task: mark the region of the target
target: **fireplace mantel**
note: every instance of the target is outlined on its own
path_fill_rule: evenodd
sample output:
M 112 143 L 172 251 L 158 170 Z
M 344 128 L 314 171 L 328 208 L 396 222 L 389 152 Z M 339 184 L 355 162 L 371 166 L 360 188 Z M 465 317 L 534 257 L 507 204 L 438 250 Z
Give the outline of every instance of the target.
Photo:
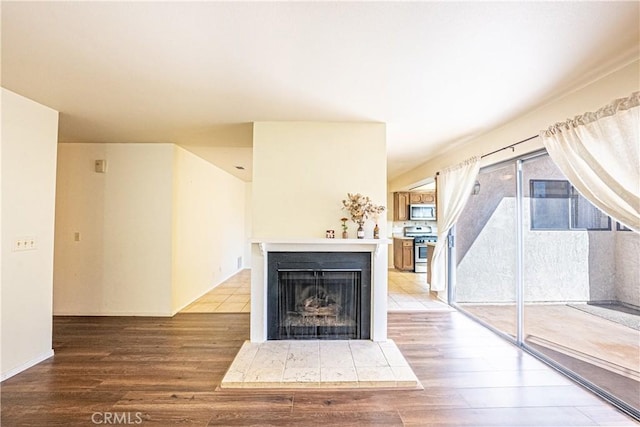
M 310 238 L 304 239 L 282 238 L 271 238 L 267 239 L 254 239 L 250 242 L 257 244 L 263 256 L 268 252 L 282 251 L 293 252 L 306 252 L 310 251 L 331 252 L 355 252 L 360 251 L 369 252 L 373 252 L 375 257 L 378 256 L 380 248 L 384 245 L 385 247 L 393 242 L 389 239 L 342 239 Z
M 387 293 L 388 245 L 392 242 L 388 239 L 334 239 L 312 238 L 303 239 L 287 238 L 256 238 L 251 240 L 252 246 L 252 277 L 251 300 L 251 342 L 263 342 L 267 340 L 267 261 L 270 252 L 370 252 L 372 256 L 371 273 L 371 340 L 376 341 L 387 341 Z

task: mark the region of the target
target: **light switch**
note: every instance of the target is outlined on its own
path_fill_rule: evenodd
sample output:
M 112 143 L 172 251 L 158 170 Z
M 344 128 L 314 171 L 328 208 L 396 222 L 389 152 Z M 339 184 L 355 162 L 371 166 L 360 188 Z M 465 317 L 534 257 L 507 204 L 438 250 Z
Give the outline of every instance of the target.
M 98 173 L 105 173 L 106 171 L 106 160 L 95 160 L 95 172 Z
M 20 251 L 30 251 L 38 249 L 38 242 L 36 236 L 22 236 L 24 237 L 19 237 L 14 240 L 13 247 L 13 252 Z

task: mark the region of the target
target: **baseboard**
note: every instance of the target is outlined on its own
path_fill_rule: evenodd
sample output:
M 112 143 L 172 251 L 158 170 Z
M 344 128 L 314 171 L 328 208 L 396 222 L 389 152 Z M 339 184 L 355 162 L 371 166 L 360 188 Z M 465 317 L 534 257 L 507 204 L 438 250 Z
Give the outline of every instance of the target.
M 47 359 L 54 356 L 54 350 L 52 349 L 27 362 L 22 364 L 16 368 L 12 369 L 5 373 L 2 373 L 0 377 L 0 381 L 4 381 L 26 370 Z
M 156 312 L 99 312 L 79 312 L 75 311 L 73 312 L 57 311 L 53 313 L 53 316 L 95 317 L 105 316 L 106 317 L 172 317 L 172 313 L 162 312 L 164 313 Z
M 220 280 L 214 285 L 205 290 L 199 295 L 183 305 L 175 311 L 167 312 L 118 312 L 108 311 L 100 312 L 80 311 L 82 312 L 74 311 L 54 311 L 53 316 L 85 316 L 89 317 L 102 316 L 125 317 L 172 317 L 189 305 L 227 280 L 246 269 L 247 268 L 240 268 Z

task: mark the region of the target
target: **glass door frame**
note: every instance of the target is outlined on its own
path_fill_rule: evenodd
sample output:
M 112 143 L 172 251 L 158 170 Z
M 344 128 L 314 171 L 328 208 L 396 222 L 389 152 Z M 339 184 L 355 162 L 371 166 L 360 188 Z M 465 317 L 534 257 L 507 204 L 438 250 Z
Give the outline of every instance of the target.
M 555 361 L 527 344 L 524 339 L 524 221 L 523 163 L 548 154 L 545 148 L 531 153 L 482 167 L 480 170 L 491 169 L 510 164 L 515 164 L 516 172 L 516 228 L 515 232 L 516 246 L 515 293 L 516 297 L 516 334 L 515 338 L 473 315 L 457 304 L 456 299 L 456 229 L 455 224 L 450 230 L 447 236 L 447 260 L 446 279 L 448 304 L 455 309 L 538 359 L 604 399 L 635 419 L 640 421 L 640 411 Z

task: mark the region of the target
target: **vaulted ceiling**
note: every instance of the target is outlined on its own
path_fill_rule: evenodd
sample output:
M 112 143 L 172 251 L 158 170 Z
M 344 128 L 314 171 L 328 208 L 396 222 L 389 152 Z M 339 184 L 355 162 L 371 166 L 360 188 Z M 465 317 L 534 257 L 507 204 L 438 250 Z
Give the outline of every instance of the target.
M 252 125 L 253 121 L 374 121 L 387 123 L 388 171 L 390 179 L 422 163 L 445 148 L 477 136 L 595 78 L 597 74 L 638 57 L 640 11 L 638 2 L 215 2 L 2 2 L 2 86 L 61 112 L 59 138 L 63 142 L 170 142 L 179 144 L 244 180 L 251 180 Z

